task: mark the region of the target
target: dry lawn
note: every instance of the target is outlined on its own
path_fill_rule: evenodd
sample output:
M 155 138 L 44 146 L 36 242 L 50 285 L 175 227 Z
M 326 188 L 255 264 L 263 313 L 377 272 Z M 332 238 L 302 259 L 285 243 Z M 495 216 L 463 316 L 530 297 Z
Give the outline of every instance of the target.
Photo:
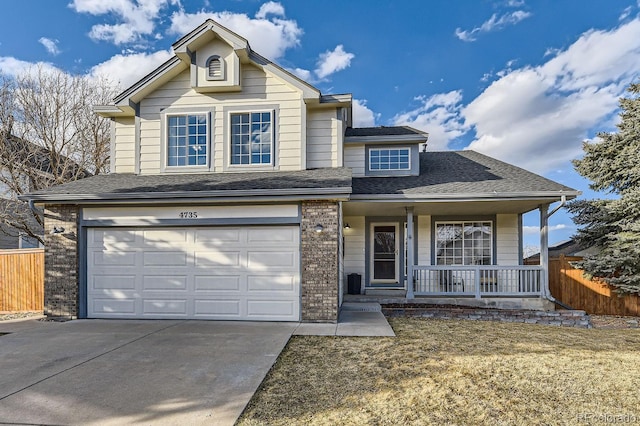
M 292 339 L 239 420 L 239 425 L 344 424 L 396 425 L 401 424 L 511 425 L 526 424 L 602 424 L 616 416 L 617 422 L 640 423 L 640 334 L 638 330 L 579 329 L 523 324 L 411 318 L 393 318 L 389 320 L 397 334 L 397 338 L 319 337 L 296 336 Z

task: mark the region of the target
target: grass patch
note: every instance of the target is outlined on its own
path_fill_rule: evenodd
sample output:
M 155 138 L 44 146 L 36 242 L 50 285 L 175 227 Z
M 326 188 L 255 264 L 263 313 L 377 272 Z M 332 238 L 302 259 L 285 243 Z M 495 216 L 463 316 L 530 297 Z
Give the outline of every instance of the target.
M 239 420 L 239 425 L 347 424 L 589 424 L 588 416 L 607 415 L 628 415 L 640 422 L 639 396 L 640 370 L 640 333 L 636 330 L 592 330 L 522 324 L 412 318 L 391 318 L 390 322 L 396 333 L 397 338 L 373 338 L 296 336 L 292 338 Z

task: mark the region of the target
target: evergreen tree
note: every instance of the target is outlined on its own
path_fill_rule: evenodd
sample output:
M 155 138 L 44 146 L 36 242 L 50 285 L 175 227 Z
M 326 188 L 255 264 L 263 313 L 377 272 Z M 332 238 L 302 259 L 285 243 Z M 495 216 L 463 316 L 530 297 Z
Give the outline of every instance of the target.
M 622 294 L 633 293 L 640 294 L 640 83 L 630 85 L 628 91 L 631 96 L 620 99 L 621 119 L 616 133 L 598 133 L 600 141 L 593 143 L 583 142 L 584 159 L 574 161 L 574 165 L 579 173 L 591 181 L 590 187 L 595 190 L 608 192 L 617 195 L 617 199 L 576 200 L 568 204 L 568 209 L 574 216 L 574 221 L 579 227 L 576 236 L 577 241 L 586 247 L 596 247 L 599 251 L 594 255 L 587 256 L 576 265 L 584 270 L 587 276 L 598 278 L 617 288 L 617 292 Z

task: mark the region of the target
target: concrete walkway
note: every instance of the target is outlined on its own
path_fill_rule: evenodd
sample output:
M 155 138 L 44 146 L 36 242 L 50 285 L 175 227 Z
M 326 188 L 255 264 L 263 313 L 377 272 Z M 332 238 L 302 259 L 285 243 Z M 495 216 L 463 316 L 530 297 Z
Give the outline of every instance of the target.
M 379 303 L 370 303 L 344 302 L 341 308 L 338 324 L 314 323 L 301 323 L 294 331 L 293 335 L 337 336 L 383 337 L 395 337 L 395 334 L 381 311 L 381 307 Z

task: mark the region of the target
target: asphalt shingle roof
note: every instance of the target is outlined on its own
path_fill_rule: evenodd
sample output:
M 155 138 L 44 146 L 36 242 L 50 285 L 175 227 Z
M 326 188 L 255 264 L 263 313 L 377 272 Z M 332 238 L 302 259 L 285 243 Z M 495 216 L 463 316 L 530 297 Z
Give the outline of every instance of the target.
M 423 136 L 423 132 L 421 132 L 408 126 L 392 126 L 390 127 L 384 126 L 378 127 L 352 128 L 347 128 L 345 132 L 345 137 L 360 137 L 383 136 L 395 136 L 410 135 Z
M 347 168 L 323 168 L 310 170 L 285 172 L 222 173 L 174 174 L 152 175 L 117 174 L 99 175 L 53 187 L 29 194 L 26 198 L 37 198 L 41 195 L 50 196 L 59 195 L 59 199 L 63 200 L 65 195 L 75 196 L 82 195 L 93 195 L 108 198 L 108 195 L 134 193 L 161 193 L 192 192 L 194 197 L 198 196 L 197 192 L 224 191 L 280 190 L 292 190 L 299 189 L 302 194 L 306 190 L 318 190 L 332 188 L 349 188 L 351 184 L 351 170 Z
M 353 178 L 353 194 L 395 194 L 414 195 L 445 194 L 504 193 L 526 193 L 530 192 L 563 191 L 575 192 L 576 190 L 560 184 L 523 169 L 473 151 L 445 151 L 441 152 L 426 152 L 420 153 L 420 176 L 390 177 L 375 177 Z

